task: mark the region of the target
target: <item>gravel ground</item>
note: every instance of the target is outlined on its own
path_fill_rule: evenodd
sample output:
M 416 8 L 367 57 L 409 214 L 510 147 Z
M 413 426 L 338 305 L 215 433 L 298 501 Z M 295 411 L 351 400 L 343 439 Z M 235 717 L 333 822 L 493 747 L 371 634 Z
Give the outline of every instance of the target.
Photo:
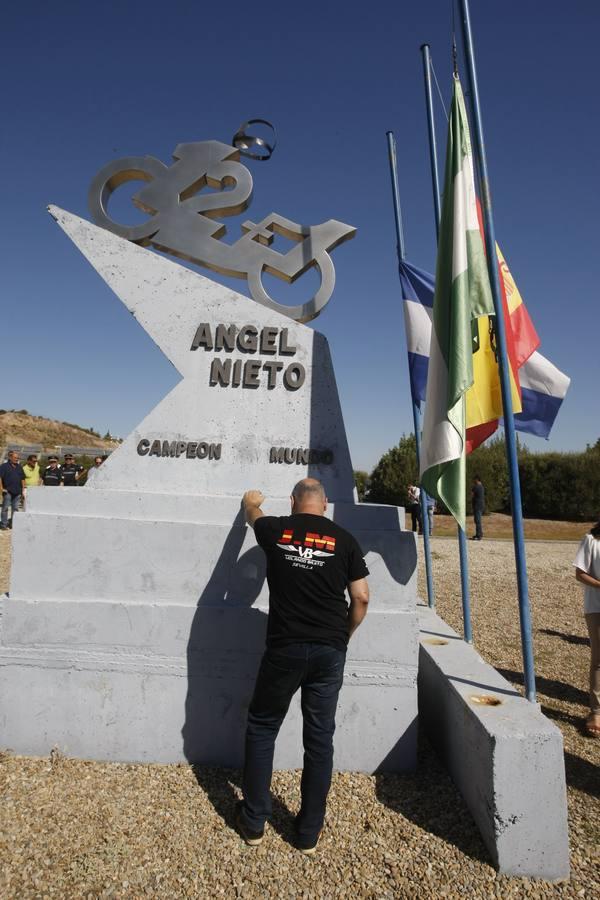
M 53 753 L 50 758 L 32 759 L 3 754 L 0 760 L 0 897 L 5 898 L 92 898 L 185 897 L 322 898 L 587 897 L 600 896 L 598 841 L 600 829 L 600 742 L 585 737 L 580 726 L 585 713 L 588 655 L 580 592 L 571 567 L 575 543 L 529 544 L 528 552 L 539 696 L 545 712 L 559 725 L 564 735 L 569 796 L 572 880 L 558 884 L 497 876 L 460 796 L 422 735 L 418 770 L 414 776 L 334 775 L 328 818 L 316 858 L 305 859 L 290 845 L 291 819 L 299 804 L 299 773 L 281 772 L 274 776 L 275 813 L 262 847 L 247 848 L 231 828 L 232 805 L 239 792 L 239 772 L 179 766 L 103 764 L 70 760 Z M 500 540 L 470 545 L 474 636 L 478 650 L 516 684 L 521 684 L 521 667 L 516 590 L 511 576 L 512 544 Z M 438 612 L 460 630 L 460 594 L 456 542 L 434 537 L 433 546 Z M 6 586 L 9 535 L 0 535 L 0 590 Z M 424 578 L 420 570 L 420 593 L 424 596 Z

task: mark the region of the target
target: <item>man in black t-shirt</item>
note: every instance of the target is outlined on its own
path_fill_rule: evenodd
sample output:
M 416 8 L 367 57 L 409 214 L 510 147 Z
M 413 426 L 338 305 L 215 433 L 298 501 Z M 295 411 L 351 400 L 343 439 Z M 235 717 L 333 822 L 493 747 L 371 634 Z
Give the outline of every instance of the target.
M 246 753 L 242 789 L 244 798 L 238 806 L 236 822 L 243 839 L 254 847 L 262 842 L 265 822 L 271 812 L 270 788 L 275 741 L 293 695 L 300 687 L 303 719 L 304 765 L 301 784 L 302 804 L 296 820 L 297 847 L 308 856 L 314 854 L 323 825 L 333 766 L 333 739 L 337 701 L 342 682 L 348 639 L 366 616 L 369 593 L 366 577 L 369 573 L 356 539 L 348 532 L 324 516 L 328 502 L 321 482 L 308 477 L 293 487 L 291 516 L 281 517 L 265 516 L 260 507 L 265 499 L 260 491 L 247 491 L 243 499 L 246 517 L 267 557 L 267 579 L 270 591 L 266 646 L 249 709 L 245 749 Z

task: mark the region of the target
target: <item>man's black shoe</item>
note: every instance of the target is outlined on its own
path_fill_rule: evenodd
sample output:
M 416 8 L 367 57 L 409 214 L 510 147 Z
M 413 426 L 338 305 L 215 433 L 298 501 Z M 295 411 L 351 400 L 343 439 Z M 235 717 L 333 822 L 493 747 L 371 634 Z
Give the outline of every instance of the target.
M 264 828 L 260 831 L 251 831 L 244 823 L 242 817 L 243 801 L 239 801 L 236 805 L 235 824 L 237 830 L 247 845 L 252 846 L 258 846 L 262 843 L 264 836 Z
M 314 841 L 308 841 L 301 839 L 297 834 L 296 836 L 295 845 L 300 852 L 307 856 L 311 856 L 315 855 L 321 834 L 321 830 Z

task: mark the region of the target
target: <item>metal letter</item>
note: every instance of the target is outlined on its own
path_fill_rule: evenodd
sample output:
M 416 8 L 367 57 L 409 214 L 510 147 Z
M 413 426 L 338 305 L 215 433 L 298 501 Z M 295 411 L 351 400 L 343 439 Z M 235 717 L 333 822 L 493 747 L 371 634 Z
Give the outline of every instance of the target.
M 187 445 L 186 458 L 191 459 L 195 457 L 196 455 L 197 442 L 189 442 Z
M 308 449 L 303 449 L 299 448 L 297 452 L 297 456 L 296 460 L 297 464 L 308 465 L 310 452 Z
M 153 440 L 151 448 L 149 452 L 149 456 L 154 456 L 161 457 L 161 440 Z
M 280 335 L 279 352 L 283 355 L 293 355 L 297 352 L 297 348 L 288 344 L 288 328 L 283 328 Z
M 181 441 L 176 443 L 176 456 L 178 459 L 180 455 L 185 451 L 187 446 L 187 442 Z
M 277 377 L 277 373 L 283 369 L 284 365 L 281 361 L 273 360 L 268 360 L 263 363 L 263 369 L 268 372 L 268 382 L 267 386 L 269 390 L 276 386 Z
M 231 382 L 231 387 L 237 387 L 241 384 L 242 368 L 242 360 L 236 360 L 233 365 L 233 370 Z
M 244 325 L 239 332 L 237 344 L 240 350 L 244 352 L 256 352 L 258 345 L 258 331 L 256 327 L 252 325 Z
M 198 459 L 204 459 L 207 455 L 209 451 L 209 447 L 206 442 L 202 442 L 198 444 L 196 454 Z
M 316 317 L 330 299 L 335 284 L 335 272 L 329 251 L 357 234 L 353 227 L 332 219 L 315 226 L 304 226 L 273 213 L 258 223 L 247 221 L 241 225 L 242 236 L 231 244 L 221 241 L 226 232 L 225 225 L 214 220 L 242 213 L 249 205 L 253 187 L 252 178 L 247 168 L 239 162 L 241 152 L 235 147 L 214 140 L 180 144 L 175 148 L 173 165 L 167 166 L 154 157 L 128 157 L 110 162 L 97 173 L 90 187 L 88 199 L 94 223 L 143 246 L 149 246 L 229 276 L 246 278 L 254 300 L 297 321 L 307 322 Z M 292 283 L 311 267 L 317 268 L 322 279 L 316 294 L 303 305 L 291 306 L 279 304 L 268 295 L 262 284 L 263 271 Z M 132 199 L 134 204 L 150 216 L 146 222 L 135 226 L 121 225 L 110 218 L 107 203 L 114 190 L 124 183 L 134 180 L 148 182 Z M 276 233 L 293 242 L 292 248 L 283 254 L 271 247 Z
M 254 388 L 259 387 L 259 379 L 258 375 L 261 368 L 261 360 L 248 360 L 245 364 L 244 368 L 243 385 L 244 388 Z
M 230 381 L 232 362 L 230 358 L 223 360 L 214 357 L 211 367 L 209 384 L 214 387 L 217 383 L 221 386 L 228 386 Z
M 209 447 L 209 459 L 220 460 L 221 456 L 222 445 L 221 443 L 217 444 L 213 444 L 211 443 Z
M 261 329 L 260 344 L 260 352 L 266 354 L 275 353 L 277 352 L 276 339 L 278 331 L 277 327 L 268 326 Z
M 171 447 L 168 441 L 164 440 L 162 444 L 162 451 L 161 456 L 163 457 L 167 457 L 173 455 L 171 452 Z
M 202 323 L 197 329 L 190 349 L 194 352 L 199 346 L 203 346 L 207 350 L 213 350 L 213 344 L 210 323 Z
M 215 340 L 215 350 L 221 350 L 225 346 L 227 350 L 232 351 L 235 349 L 235 341 L 237 330 L 237 326 L 233 324 L 227 327 L 223 324 L 217 325 Z
M 285 387 L 289 390 L 297 390 L 304 384 L 306 372 L 303 365 L 299 363 L 293 363 L 284 371 L 283 379 Z
M 138 443 L 137 450 L 138 455 L 142 456 L 147 455 L 150 446 L 150 442 L 146 439 L 143 439 Z
M 285 448 L 284 459 L 285 463 L 290 464 L 294 463 L 296 456 L 296 450 L 292 448 Z
M 270 450 L 270 455 L 269 462 L 271 463 L 275 462 L 280 464 L 284 462 L 284 454 L 285 448 L 281 447 L 277 448 L 273 447 Z

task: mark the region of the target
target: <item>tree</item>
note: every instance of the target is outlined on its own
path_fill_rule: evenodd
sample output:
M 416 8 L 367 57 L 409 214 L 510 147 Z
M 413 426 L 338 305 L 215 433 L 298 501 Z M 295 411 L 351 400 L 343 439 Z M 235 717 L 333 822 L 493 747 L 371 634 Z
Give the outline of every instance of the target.
M 385 453 L 381 458 L 372 473 L 369 486 L 369 502 L 404 506 L 407 501 L 407 485 L 418 483 L 418 472 L 416 458 L 416 444 L 414 434 L 402 435 L 398 445 Z
M 369 476 L 367 472 L 360 470 L 355 470 L 353 474 L 356 488 L 357 488 L 358 498 L 360 502 L 364 502 L 364 501 L 368 494 L 369 486 Z

